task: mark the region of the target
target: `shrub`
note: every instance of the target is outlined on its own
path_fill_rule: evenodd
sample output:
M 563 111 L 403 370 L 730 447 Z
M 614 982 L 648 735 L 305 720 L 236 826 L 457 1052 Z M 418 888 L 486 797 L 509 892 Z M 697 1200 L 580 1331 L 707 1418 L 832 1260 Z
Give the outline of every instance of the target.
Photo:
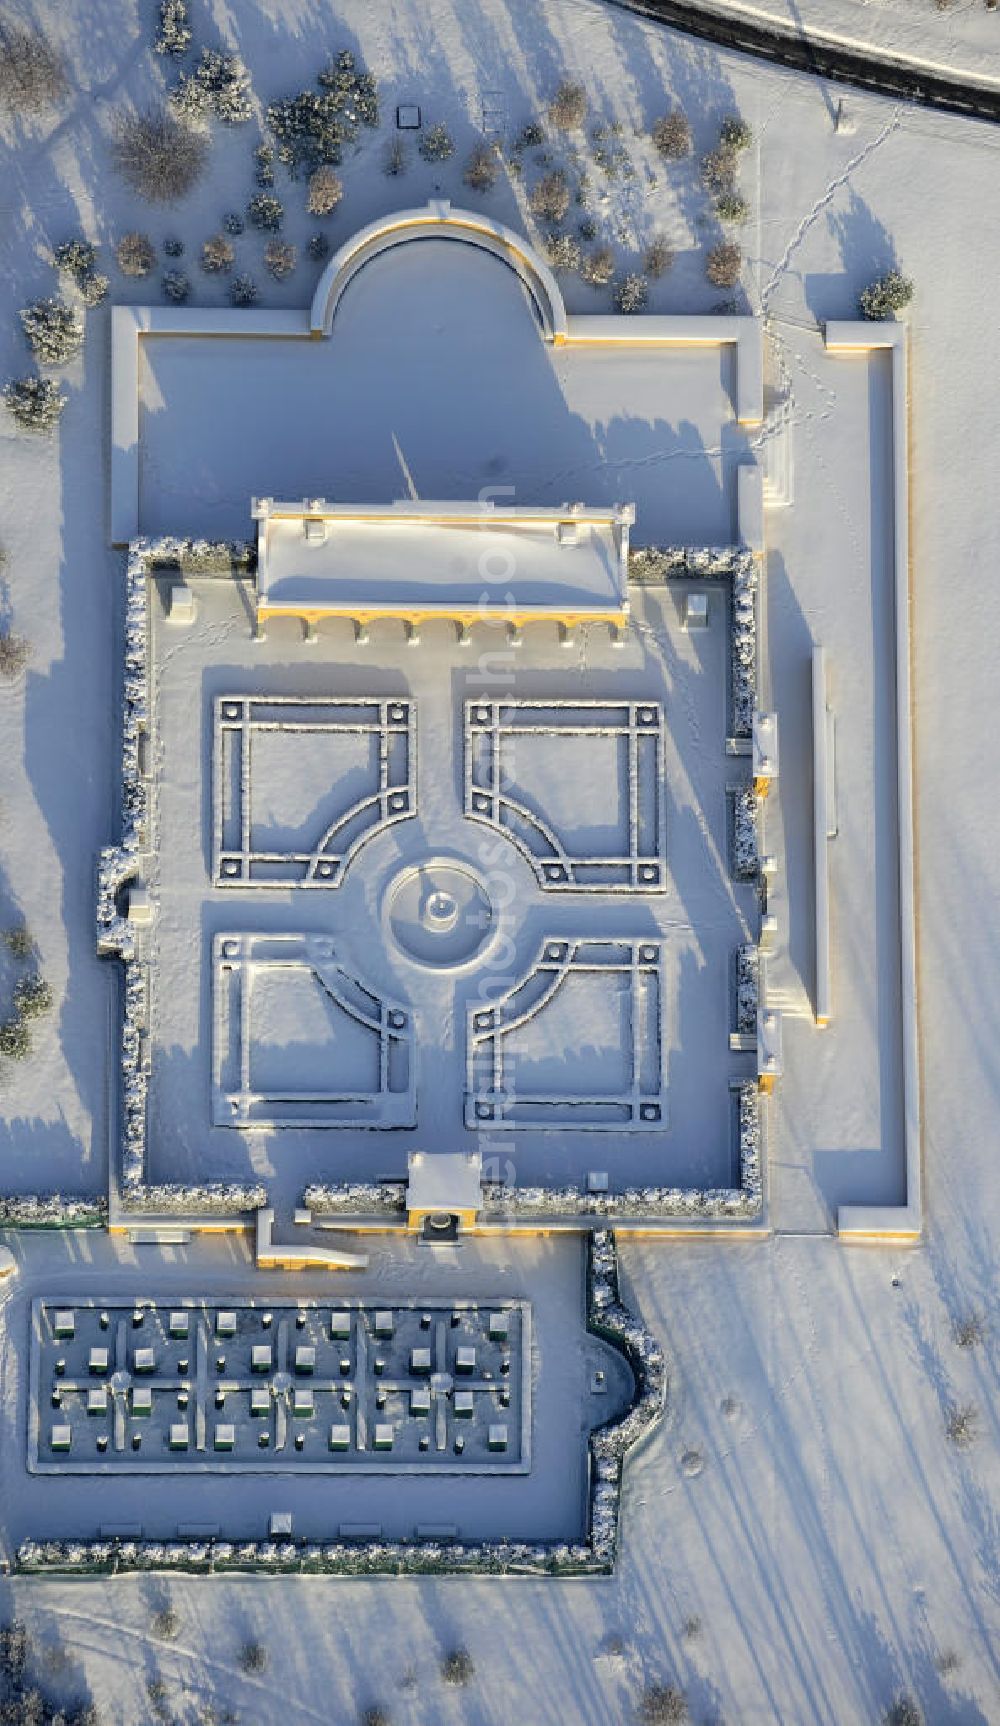
M 265 192 L 259 192 L 250 199 L 247 209 L 248 219 L 254 227 L 265 232 L 276 232 L 280 229 L 284 213 L 283 205 L 275 195 Z
M 679 160 L 690 154 L 692 145 L 690 124 L 682 110 L 674 109 L 655 121 L 651 129 L 651 138 L 654 146 L 660 156 L 666 160 Z
M 7 24 L 0 26 L 0 104 L 15 114 L 33 115 L 57 103 L 65 94 L 67 86 L 62 63 L 55 51 L 39 32 Z
M 581 267 L 581 248 L 575 236 L 566 234 L 550 233 L 544 236 L 544 249 L 547 260 L 553 268 L 564 271 L 575 271 Z
M 212 116 L 225 124 L 240 124 L 250 119 L 252 111 L 249 74 L 239 57 L 204 48 L 199 61 L 192 73 L 182 73 L 178 84 L 170 96 L 171 107 L 178 116 L 192 123 L 202 123 Z
M 234 249 L 230 241 L 223 234 L 215 234 L 203 243 L 201 255 L 201 266 L 204 271 L 211 274 L 228 273 L 234 261 Z
M 909 304 L 914 292 L 913 283 L 907 279 L 896 269 L 892 269 L 884 276 L 878 279 L 863 290 L 859 297 L 858 306 L 861 316 L 870 320 L 882 320 L 888 318 Z
M 721 288 L 730 288 L 736 285 L 739 279 L 742 261 L 741 247 L 734 242 L 721 242 L 709 251 L 706 261 L 706 277 L 713 286 Z
M 186 195 L 202 175 L 207 161 L 207 141 L 204 135 L 181 123 L 163 108 L 154 108 L 123 114 L 118 119 L 114 147 L 114 158 L 119 172 L 133 191 L 148 201 L 156 203 L 172 202 Z
M 97 254 L 96 247 L 86 240 L 80 238 L 60 243 L 54 248 L 53 256 L 56 267 L 61 272 L 68 275 L 77 283 L 94 272 Z
M 916 1702 L 908 1696 L 904 1695 L 896 1699 L 885 1714 L 885 1726 L 923 1726 L 924 1718 L 922 1711 Z
M 586 94 L 582 86 L 569 82 L 564 82 L 559 88 L 548 109 L 549 117 L 553 125 L 562 130 L 570 130 L 582 127 L 587 115 L 588 105 Z
M 466 164 L 463 176 L 464 182 L 473 190 L 484 193 L 490 191 L 496 183 L 500 166 L 497 152 L 494 146 L 481 142 L 472 151 Z
M 182 304 L 186 302 L 190 293 L 190 284 L 188 276 L 181 270 L 171 270 L 164 273 L 161 285 L 165 298 L 173 304 Z
M 612 248 L 606 245 L 597 248 L 583 258 L 581 266 L 581 275 L 585 281 L 594 286 L 607 286 L 613 279 L 615 268 L 615 257 Z
M 526 124 L 519 135 L 515 147 L 519 149 L 532 148 L 540 148 L 545 142 L 545 132 L 543 126 L 538 121 L 531 121 Z
M 640 1703 L 638 1715 L 645 1726 L 682 1726 L 688 1719 L 688 1706 L 684 1694 L 674 1686 L 656 1684 L 647 1688 Z
M 390 142 L 386 150 L 383 162 L 383 171 L 389 177 L 399 177 L 406 171 L 407 163 L 407 153 L 402 139 L 394 138 Z
M 701 163 L 701 177 L 705 188 L 714 193 L 724 193 L 732 190 L 738 166 L 737 152 L 721 143 L 717 148 L 704 156 Z
M 578 225 L 578 232 L 581 238 L 585 241 L 592 241 L 596 238 L 597 232 L 597 224 L 594 218 L 588 215 L 581 220 Z
M 731 191 L 723 193 L 717 198 L 715 207 L 720 220 L 736 224 L 742 224 L 749 218 L 750 209 L 747 200 L 739 193 Z
M 240 1662 L 242 1670 L 246 1673 L 259 1673 L 265 1671 L 268 1661 L 268 1656 L 266 1647 L 258 1641 L 251 1640 L 245 1643 L 241 1651 Z
M 980 1313 L 970 1312 L 955 1321 L 953 1328 L 954 1341 L 959 1348 L 966 1349 L 974 1347 L 983 1341 L 985 1334 L 985 1325 Z
M 441 1664 L 441 1675 L 444 1682 L 452 1686 L 466 1686 L 474 1676 L 475 1668 L 472 1657 L 464 1647 L 459 1647 L 449 1651 L 444 1657 Z
M 163 243 L 163 251 L 166 256 L 172 258 L 180 258 L 184 253 L 184 242 L 179 237 L 171 236 L 165 239 Z
M 671 267 L 674 260 L 673 251 L 662 236 L 656 236 L 650 242 L 645 251 L 643 268 L 646 275 L 652 279 L 660 279 Z
M 947 1413 L 945 1430 L 948 1440 L 957 1447 L 962 1448 L 969 1446 L 975 1439 L 978 1431 L 978 1410 L 973 1404 L 953 1406 Z
M 454 143 L 445 125 L 439 124 L 431 128 L 422 136 L 419 146 L 420 155 L 427 162 L 436 163 L 446 161 L 454 152 Z
M 307 209 L 309 214 L 320 217 L 324 217 L 332 213 L 340 203 L 343 196 L 343 185 L 333 168 L 327 165 L 323 165 L 313 171 L 308 183 Z
M 14 1620 L 8 1625 L 0 1626 L 0 1671 L 16 1685 L 22 1680 L 27 1663 L 30 1646 L 27 1631 L 20 1621 Z
M 272 146 L 266 143 L 262 143 L 255 148 L 254 155 L 254 173 L 255 183 L 262 188 L 268 188 L 274 185 L 274 170 L 275 152 Z
M 222 217 L 222 227 L 225 233 L 234 236 L 240 236 L 245 230 L 245 222 L 243 217 L 239 212 L 229 211 Z
M 42 432 L 52 431 L 58 423 L 67 399 L 54 380 L 30 377 L 8 382 L 3 391 L 4 402 L 16 423 L 24 429 Z
M 16 679 L 25 667 L 30 656 L 30 644 L 25 637 L 9 632 L 2 632 L 0 636 L 0 679 L 10 682 Z
M 0 1024 L 0 1056 L 17 1061 L 24 1059 L 30 1051 L 31 1043 L 28 1028 L 21 1018 L 16 1015 Z
M 617 283 L 614 290 L 614 299 L 617 310 L 625 315 L 639 312 L 645 307 L 648 297 L 648 284 L 644 275 L 637 273 L 630 273 Z
M 186 53 L 191 43 L 192 33 L 189 22 L 187 0 L 161 0 L 159 30 L 154 43 L 154 52 L 179 57 Z
M 320 231 L 309 236 L 306 246 L 307 256 L 314 261 L 324 261 L 329 254 L 330 242 L 326 235 Z
M 59 365 L 67 363 L 81 348 L 84 333 L 82 320 L 75 310 L 57 297 L 35 301 L 19 313 L 26 338 L 33 354 L 40 363 Z
M 52 1005 L 52 992 L 48 983 L 36 972 L 20 979 L 16 985 L 14 993 L 15 1010 L 26 1023 L 42 1016 L 49 1011 Z
M 264 255 L 265 266 L 270 274 L 277 280 L 284 280 L 294 271 L 297 259 L 296 249 L 294 245 L 276 240 L 270 242 L 266 248 Z
M 738 153 L 750 147 L 753 136 L 752 129 L 749 124 L 738 115 L 732 115 L 723 120 L 720 130 L 720 144 L 725 148 Z
M 250 307 L 257 301 L 258 292 L 252 277 L 244 274 L 234 278 L 230 288 L 230 301 L 234 307 Z
M 27 959 L 33 957 L 35 950 L 35 945 L 33 937 L 27 925 L 22 923 L 4 931 L 0 937 L 12 955 L 18 959 Z
M 115 249 L 117 265 L 122 274 L 129 277 L 144 277 L 150 273 L 156 261 L 156 250 L 147 235 L 138 232 L 128 232 L 118 242 Z
M 565 173 L 559 168 L 543 176 L 531 191 L 529 198 L 529 205 L 534 215 L 539 219 L 557 222 L 562 220 L 568 208 L 570 199 L 569 187 Z
M 359 1718 L 359 1726 L 390 1726 L 390 1716 L 387 1710 L 379 1704 L 367 1705 L 363 1710 Z
M 174 1641 L 180 1632 L 180 1618 L 176 1610 L 168 1603 L 157 1610 L 153 1615 L 151 1622 L 151 1628 L 154 1635 L 162 1640 Z
M 309 174 L 320 164 L 339 165 L 344 143 L 354 141 L 359 125 L 373 127 L 378 125 L 378 95 L 376 81 L 368 72 L 359 69 L 351 52 L 345 49 L 317 78 L 321 94 L 309 89 L 271 104 L 267 111 L 267 122 L 278 142 L 278 154 L 294 178 L 301 172 Z

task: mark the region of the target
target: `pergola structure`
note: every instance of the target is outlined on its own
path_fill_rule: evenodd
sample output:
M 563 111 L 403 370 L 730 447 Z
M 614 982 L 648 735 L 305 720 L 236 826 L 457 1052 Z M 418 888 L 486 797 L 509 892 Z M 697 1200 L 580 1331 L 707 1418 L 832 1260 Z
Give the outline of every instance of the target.
M 310 640 L 323 619 L 350 618 L 359 640 L 372 622 L 388 617 L 402 621 L 409 640 L 416 642 L 421 623 L 436 620 L 452 622 L 462 643 L 474 623 L 501 622 L 515 635 L 525 623 L 554 622 L 566 641 L 574 625 L 593 622 L 608 624 L 614 639 L 628 620 L 628 546 L 635 511 L 632 505 L 601 509 L 571 503 L 556 509 L 405 500 L 382 506 L 331 503 L 321 497 L 288 503 L 255 498 L 251 511 L 257 523 L 256 623 L 259 635 L 270 618 L 292 617 L 301 621 Z

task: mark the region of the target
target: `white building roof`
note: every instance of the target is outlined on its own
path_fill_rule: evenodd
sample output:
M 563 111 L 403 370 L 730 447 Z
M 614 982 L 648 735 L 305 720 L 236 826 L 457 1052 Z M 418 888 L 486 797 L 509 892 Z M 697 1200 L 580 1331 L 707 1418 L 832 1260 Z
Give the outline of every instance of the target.
M 389 506 L 333 505 L 321 499 L 287 503 L 263 498 L 252 503 L 258 526 L 257 604 L 259 615 L 440 616 L 479 619 L 492 615 L 514 622 L 537 617 L 624 619 L 627 613 L 628 530 L 635 516 L 632 506 L 501 509 L 488 505 L 400 501 Z

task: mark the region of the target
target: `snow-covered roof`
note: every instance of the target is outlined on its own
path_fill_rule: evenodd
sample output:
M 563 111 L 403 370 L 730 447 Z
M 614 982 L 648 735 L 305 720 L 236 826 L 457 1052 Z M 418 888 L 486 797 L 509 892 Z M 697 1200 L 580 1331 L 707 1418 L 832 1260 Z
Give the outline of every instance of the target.
M 631 505 L 596 510 L 575 504 L 558 508 L 498 508 L 490 503 L 447 503 L 402 501 L 385 506 L 331 504 L 320 498 L 286 503 L 263 498 L 252 503 L 258 526 L 257 614 L 319 617 L 323 615 L 487 618 L 493 614 L 513 622 L 539 617 L 624 619 L 627 614 L 628 533 L 635 514 Z

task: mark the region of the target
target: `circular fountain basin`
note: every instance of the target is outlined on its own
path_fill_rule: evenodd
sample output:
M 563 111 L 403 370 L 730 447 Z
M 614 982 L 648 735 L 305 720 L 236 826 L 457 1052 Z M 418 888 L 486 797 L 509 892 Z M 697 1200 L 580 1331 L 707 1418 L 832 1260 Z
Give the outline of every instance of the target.
M 450 969 L 469 963 L 482 949 L 494 931 L 494 910 L 485 886 L 470 868 L 442 859 L 434 859 L 405 869 L 391 881 L 387 893 L 388 927 L 395 945 L 414 962 L 431 968 Z

